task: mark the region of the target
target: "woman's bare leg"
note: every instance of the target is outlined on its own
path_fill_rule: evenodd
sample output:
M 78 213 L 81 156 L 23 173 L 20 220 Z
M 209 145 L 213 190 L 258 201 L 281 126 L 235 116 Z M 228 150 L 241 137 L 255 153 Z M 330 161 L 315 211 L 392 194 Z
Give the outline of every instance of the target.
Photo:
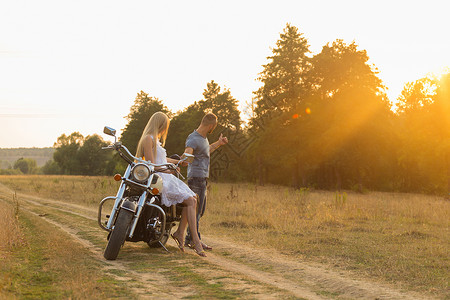
M 178 238 L 180 242 L 184 240 L 184 234 L 187 224 L 191 232 L 191 236 L 197 252 L 202 252 L 203 249 L 200 241 L 198 236 L 196 220 L 197 205 L 197 201 L 195 197 L 190 197 L 184 201 L 185 207 L 183 208 L 182 217 L 178 228 L 174 235 Z
M 187 218 L 189 226 L 191 233 L 192 242 L 194 243 L 194 247 L 197 252 L 198 253 L 202 252 L 203 254 L 203 248 L 197 232 L 197 202 L 195 198 L 192 198 L 193 202 L 194 202 L 193 205 L 188 205 L 187 208 Z
M 181 218 L 178 228 L 174 233 L 173 235 L 177 237 L 179 240 L 184 242 L 184 237 L 187 225 L 188 225 L 187 212 L 187 207 L 183 207 L 182 211 Z
M 182 202 L 187 206 L 183 207 L 183 208 L 180 222 L 178 228 L 174 233 L 174 236 L 178 237 L 181 242 L 184 237 L 187 225 L 189 225 L 190 231 L 191 231 L 191 235 L 197 237 L 197 239 L 193 238 L 193 242 L 198 242 L 198 235 L 196 225 L 196 206 L 197 202 L 195 197 L 191 197 Z M 195 231 L 196 235 L 193 234 Z M 190 224 L 194 223 L 194 225 Z

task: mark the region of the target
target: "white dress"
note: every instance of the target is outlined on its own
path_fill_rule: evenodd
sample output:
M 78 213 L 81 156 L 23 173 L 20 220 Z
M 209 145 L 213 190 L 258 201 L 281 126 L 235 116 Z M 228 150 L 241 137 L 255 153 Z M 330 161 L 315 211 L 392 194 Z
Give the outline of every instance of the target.
M 195 194 L 185 183 L 175 176 L 171 174 L 159 172 L 158 175 L 162 177 L 163 183 L 163 190 L 161 195 L 162 204 L 168 207 L 182 202 L 187 198 L 195 196 Z M 157 143 L 155 164 L 167 164 L 167 157 L 166 151 L 161 145 L 160 141 L 157 139 Z

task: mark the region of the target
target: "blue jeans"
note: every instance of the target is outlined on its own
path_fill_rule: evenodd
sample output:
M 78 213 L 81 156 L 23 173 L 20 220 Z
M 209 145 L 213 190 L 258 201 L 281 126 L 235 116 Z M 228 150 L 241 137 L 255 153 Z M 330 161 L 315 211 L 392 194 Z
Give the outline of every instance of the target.
M 207 178 L 201 177 L 191 177 L 193 178 L 188 178 L 188 185 L 191 190 L 198 195 L 197 208 L 197 219 L 196 217 L 197 225 L 197 230 L 199 238 L 201 239 L 201 237 L 199 229 L 199 221 L 200 219 L 203 215 L 205 211 L 206 205 L 206 194 L 207 182 Z M 192 240 L 190 230 L 188 226 L 187 235 L 185 240 L 185 244 L 189 244 Z

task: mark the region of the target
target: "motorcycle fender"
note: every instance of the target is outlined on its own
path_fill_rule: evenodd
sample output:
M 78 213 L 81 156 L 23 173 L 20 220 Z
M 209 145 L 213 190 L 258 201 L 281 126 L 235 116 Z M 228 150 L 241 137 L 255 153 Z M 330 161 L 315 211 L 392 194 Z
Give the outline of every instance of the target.
M 133 213 L 134 215 L 136 208 L 136 207 L 135 203 L 131 201 L 126 200 L 122 202 L 121 209 L 127 210 Z

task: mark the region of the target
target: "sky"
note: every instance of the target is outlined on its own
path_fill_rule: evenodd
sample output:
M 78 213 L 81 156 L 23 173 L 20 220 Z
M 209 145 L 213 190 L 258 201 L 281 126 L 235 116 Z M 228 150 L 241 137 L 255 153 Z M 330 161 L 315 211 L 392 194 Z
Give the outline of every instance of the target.
M 438 73 L 450 65 L 450 19 L 447 14 L 450 6 L 446 1 L 403 1 L 399 0 L 357 1 L 244 1 L 128 1 L 64 0 L 48 1 L 0 0 L 0 148 L 31 147 L 51 147 L 60 135 L 78 131 L 84 135 L 99 134 L 109 141 L 111 139 L 101 133 L 105 125 L 116 128 L 119 134 L 126 124 L 126 118 L 137 94 L 142 90 L 152 96 L 161 99 L 168 108 L 176 112 L 203 98 L 202 94 L 208 81 L 215 80 L 221 87 L 230 89 L 232 96 L 239 100 L 241 110 L 252 100 L 252 93 L 261 85 L 256 79 L 287 23 L 297 27 L 308 41 L 312 55 L 320 52 L 323 46 L 341 38 L 347 43 L 355 42 L 361 50 L 366 50 L 372 64 L 379 70 L 379 76 L 387 87 L 390 100 L 395 100 L 406 83 L 423 77 L 431 72 Z

